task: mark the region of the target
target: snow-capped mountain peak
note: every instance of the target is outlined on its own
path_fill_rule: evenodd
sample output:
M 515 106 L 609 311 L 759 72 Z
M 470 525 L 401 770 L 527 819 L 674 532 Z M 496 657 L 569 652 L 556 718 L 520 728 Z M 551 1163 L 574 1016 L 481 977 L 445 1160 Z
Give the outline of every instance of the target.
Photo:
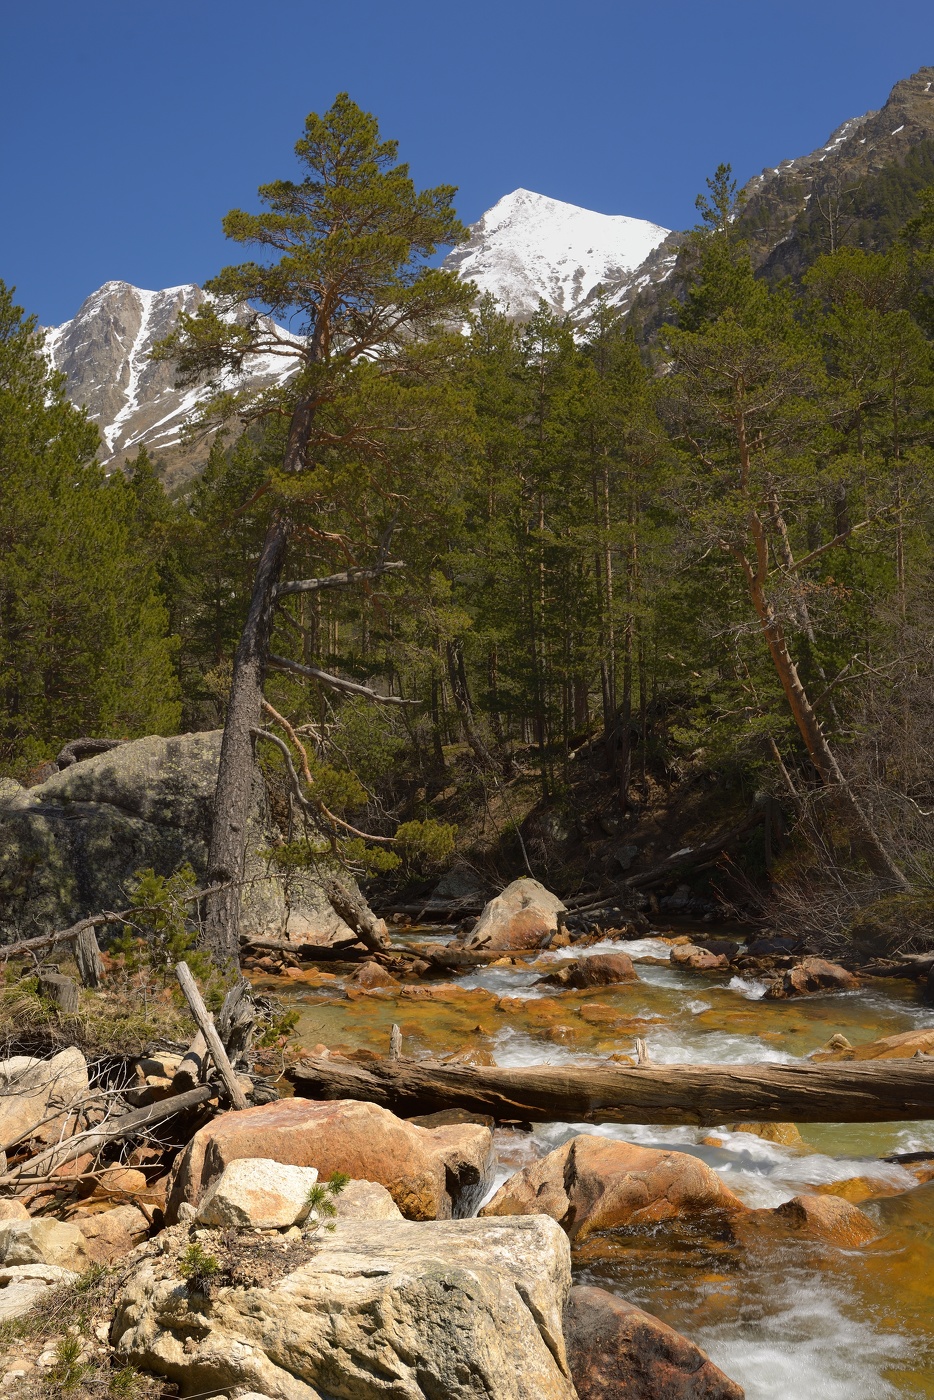
M 670 231 L 642 219 L 598 213 L 520 188 L 504 196 L 472 226 L 470 241 L 448 254 L 443 266 L 476 283 L 481 292 L 491 292 L 514 317 L 526 317 L 535 311 L 541 298 L 557 313 L 571 313 L 586 302 L 600 284 L 618 289 Z

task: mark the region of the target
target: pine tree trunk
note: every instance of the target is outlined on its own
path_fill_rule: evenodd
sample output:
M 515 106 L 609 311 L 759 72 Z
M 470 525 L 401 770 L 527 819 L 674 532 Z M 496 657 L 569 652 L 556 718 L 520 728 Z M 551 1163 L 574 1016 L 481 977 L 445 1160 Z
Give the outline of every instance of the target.
M 796 723 L 823 784 L 833 792 L 837 808 L 848 829 L 855 848 L 875 875 L 900 889 L 909 889 L 909 882 L 895 864 L 856 798 L 839 765 L 812 706 L 788 647 L 783 628 L 766 594 L 760 575 L 743 559 L 751 597 L 776 670 Z M 753 533 L 761 529 L 761 523 L 753 521 Z
M 251 730 L 260 724 L 263 689 L 272 623 L 275 590 L 284 560 L 289 530 L 288 522 L 278 516 L 269 526 L 255 578 L 249 611 L 235 658 L 231 690 L 221 750 L 212 817 L 212 831 L 207 873 L 207 885 L 223 884 L 228 886 L 206 900 L 203 941 L 219 968 L 239 968 L 239 927 L 246 840 L 253 790 L 254 754 Z

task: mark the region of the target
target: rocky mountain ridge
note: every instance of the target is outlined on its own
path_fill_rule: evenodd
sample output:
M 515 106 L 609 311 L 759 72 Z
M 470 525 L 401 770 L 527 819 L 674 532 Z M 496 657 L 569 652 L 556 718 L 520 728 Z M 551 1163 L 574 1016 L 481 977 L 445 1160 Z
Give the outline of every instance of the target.
M 884 247 L 910 213 L 916 191 L 934 182 L 934 67 L 925 67 L 895 85 L 883 108 L 847 120 L 815 151 L 765 170 L 746 184 L 742 228 L 757 267 L 767 278 L 798 277 L 819 253 L 846 241 L 865 247 Z M 450 253 L 443 263 L 494 296 L 519 320 L 532 314 L 542 299 L 554 311 L 584 322 L 601 293 L 650 333 L 663 321 L 676 289 L 676 276 L 686 236 L 641 219 L 597 213 L 520 188 L 504 196 L 472 226 L 468 243 Z M 150 360 L 152 345 L 171 330 L 180 311 L 194 312 L 206 293 L 192 284 L 153 292 L 110 281 L 87 298 L 73 319 L 47 332 L 46 348 L 53 365 L 67 373 L 69 394 L 101 427 L 103 464 L 117 466 L 143 442 L 162 463 L 169 483 L 183 482 L 204 461 L 205 444 L 185 444 L 182 429 L 200 400 L 199 389 L 177 390 L 171 365 Z M 278 383 L 289 370 L 278 357 L 257 357 L 249 378 L 259 384 Z

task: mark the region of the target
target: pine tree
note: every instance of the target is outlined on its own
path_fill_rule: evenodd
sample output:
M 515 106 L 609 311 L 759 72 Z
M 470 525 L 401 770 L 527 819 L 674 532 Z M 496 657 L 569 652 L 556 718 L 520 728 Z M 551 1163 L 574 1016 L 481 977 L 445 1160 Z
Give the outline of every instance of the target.
M 230 212 L 223 229 L 231 240 L 260 248 L 262 260 L 228 267 L 205 285 L 213 298 L 194 316 L 182 316 L 177 331 L 163 344 L 161 355 L 175 359 L 182 383 L 210 379 L 215 391 L 206 413 L 251 422 L 276 416 L 288 424 L 279 465 L 259 490 L 273 505 L 245 625 L 236 656 L 216 790 L 208 879 L 228 887 L 209 901 L 206 939 L 221 962 L 237 964 L 240 889 L 254 756 L 252 732 L 259 724 L 273 619 L 273 604 L 294 519 L 302 518 L 323 540 L 334 539 L 328 524 L 332 459 L 352 453 L 393 520 L 402 502 L 390 465 L 395 445 L 404 445 L 435 412 L 424 388 L 446 364 L 437 339 L 465 316 L 473 295 L 453 274 L 428 265 L 438 247 L 458 241 L 464 232 L 452 208 L 454 189 L 445 185 L 418 193 L 404 164 L 396 164 L 397 144 L 380 138 L 377 121 L 341 93 L 325 116 L 311 113 L 294 151 L 308 173 L 302 181 L 280 180 L 260 188 L 265 213 Z M 252 394 L 226 389 L 256 352 L 277 355 L 296 369 L 283 388 Z M 276 328 L 283 320 L 299 332 L 299 338 Z
M 0 282 L 0 765 L 8 771 L 22 771 L 84 732 L 123 738 L 174 730 L 179 718 L 178 691 L 166 613 L 154 568 L 140 552 L 141 539 L 122 475 L 108 481 L 94 459 L 98 444 L 97 428 L 64 397 L 64 376 L 50 372 L 35 321 L 14 304 L 12 293 Z

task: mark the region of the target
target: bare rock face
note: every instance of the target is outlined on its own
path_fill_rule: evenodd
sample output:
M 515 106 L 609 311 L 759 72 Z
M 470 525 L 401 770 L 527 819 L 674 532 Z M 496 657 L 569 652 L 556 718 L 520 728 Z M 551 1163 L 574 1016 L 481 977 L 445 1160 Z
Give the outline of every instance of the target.
M 146 1258 L 134 1270 L 117 1305 L 111 1337 L 120 1358 L 180 1382 L 183 1393 L 250 1387 L 272 1400 L 313 1400 L 322 1394 L 356 1400 L 562 1400 L 574 1400 L 562 1333 L 562 1310 L 571 1280 L 568 1240 L 550 1220 L 532 1219 L 503 1221 L 381 1222 L 378 1231 L 368 1222 L 338 1223 L 334 1232 L 321 1238 L 311 1258 L 292 1272 L 260 1288 L 219 1288 L 207 1303 L 184 1288 L 176 1267 L 187 1233 L 167 1231 L 163 1253 Z
M 49 1265 L 77 1272 L 83 1271 L 90 1261 L 84 1235 L 77 1225 L 48 1218 L 31 1218 L 27 1220 L 8 1220 L 0 1225 L 0 1264 L 6 1267 L 29 1265 Z
M 544 982 L 574 989 L 585 989 L 593 987 L 617 985 L 639 980 L 630 957 L 623 953 L 606 953 L 580 958 L 541 979 Z
M 166 1218 L 174 1220 L 183 1201 L 198 1208 L 210 1183 L 232 1162 L 243 1157 L 271 1157 L 277 1162 L 316 1168 L 322 1180 L 336 1171 L 385 1186 L 402 1214 L 412 1220 L 450 1219 L 469 1215 L 482 1198 L 492 1177 L 492 1136 L 488 1128 L 473 1123 L 426 1129 L 408 1123 L 378 1105 L 351 1100 L 319 1101 L 293 1098 L 221 1115 L 196 1133 L 175 1165 Z
M 729 968 L 729 960 L 727 956 L 713 952 L 695 945 L 688 944 L 683 946 L 673 947 L 670 959 L 672 966 L 686 968 L 690 970 L 707 971 L 723 970 Z
M 285 1164 L 266 1158 L 239 1158 L 228 1163 L 219 1177 L 210 1184 L 199 1205 L 197 1218 L 200 1223 L 217 1227 L 252 1226 L 259 1229 L 287 1228 L 303 1220 L 308 1213 L 307 1196 L 319 1178 L 316 1168 Z
M 682 1216 L 695 1216 L 713 1211 L 746 1212 L 746 1206 L 724 1185 L 720 1177 L 701 1160 L 685 1153 L 645 1148 L 592 1135 L 580 1135 L 510 1178 L 481 1212 L 482 1217 L 545 1214 L 558 1221 L 576 1243 L 594 1231 L 643 1222 L 663 1221 Z
M 769 999 L 781 999 L 824 992 L 853 990 L 859 986 L 858 979 L 841 966 L 817 957 L 807 957 L 794 967 L 785 972 L 780 982 L 773 983 L 765 995 Z
M 597 1287 L 571 1287 L 564 1313 L 564 1330 L 569 1364 L 579 1400 L 721 1400 L 743 1400 L 744 1391 L 720 1371 L 700 1348 L 654 1316 Z
M 63 928 L 92 912 L 125 907 L 127 886 L 137 870 L 149 867 L 168 875 L 186 860 L 200 876 L 205 872 L 222 733 L 214 731 L 165 738 L 152 736 L 128 742 L 65 767 L 35 787 L 0 795 L 0 939 L 14 939 L 27 924 L 32 932 Z M 303 940 L 355 942 L 353 933 L 334 912 L 315 879 L 303 873 L 296 881 L 271 874 L 256 852 L 266 844 L 268 824 L 266 796 L 261 777 L 256 774 L 247 844 L 247 882 L 244 893 L 243 926 L 246 933 Z
M 83 1053 L 75 1047 L 70 1047 L 47 1060 L 28 1056 L 16 1056 L 0 1062 L 0 1149 L 9 1146 L 27 1135 L 34 1135 L 44 1141 L 54 1142 L 58 1139 L 69 1111 L 88 1098 L 89 1092 L 88 1068 Z
M 565 911 L 565 905 L 537 881 L 529 878 L 523 878 L 512 882 L 501 894 L 486 904 L 465 946 L 474 949 L 503 950 L 528 950 L 540 947 L 549 934 L 554 934 L 558 927 L 558 914 Z

